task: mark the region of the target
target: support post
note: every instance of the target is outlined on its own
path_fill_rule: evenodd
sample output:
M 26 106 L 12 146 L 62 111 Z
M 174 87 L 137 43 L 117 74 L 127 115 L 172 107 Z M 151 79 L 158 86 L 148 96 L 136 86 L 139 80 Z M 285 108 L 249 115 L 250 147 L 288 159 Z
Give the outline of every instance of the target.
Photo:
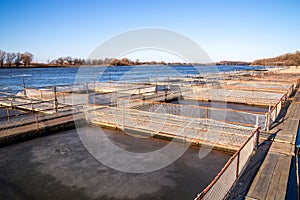
M 237 164 L 236 175 L 236 179 L 237 179 L 239 175 L 240 161 L 240 152 L 238 152 L 237 159 Z
M 124 108 L 123 115 L 123 130 L 125 133 L 125 114 L 126 116 L 125 109 L 125 101 L 123 101 L 123 110 Z
M 31 111 L 34 112 L 33 102 L 31 98 L 30 101 L 31 99 Z
M 54 96 L 54 106 L 56 113 L 58 109 L 57 95 L 56 90 L 56 86 L 53 86 Z
M 6 107 L 7 112 L 8 122 L 10 122 L 10 112 L 8 107 Z
M 259 141 L 260 127 L 258 127 L 257 132 L 256 141 L 255 150 L 257 150 L 258 149 Z
M 260 126 L 259 125 L 259 122 L 258 115 L 256 115 L 256 127 Z
M 152 112 L 154 112 L 154 101 L 152 101 Z
M 158 76 L 156 72 L 156 94 L 157 92 L 158 80 Z
M 23 85 L 24 96 L 26 96 L 26 87 L 24 79 L 24 77 L 22 77 L 22 81 Z
M 268 133 L 269 131 L 270 127 L 271 123 L 270 125 L 271 121 L 270 122 L 271 118 L 271 112 L 268 112 L 266 118 L 267 116 L 266 130 Z
M 89 95 L 89 91 L 88 82 L 86 82 L 86 91 L 87 95 Z

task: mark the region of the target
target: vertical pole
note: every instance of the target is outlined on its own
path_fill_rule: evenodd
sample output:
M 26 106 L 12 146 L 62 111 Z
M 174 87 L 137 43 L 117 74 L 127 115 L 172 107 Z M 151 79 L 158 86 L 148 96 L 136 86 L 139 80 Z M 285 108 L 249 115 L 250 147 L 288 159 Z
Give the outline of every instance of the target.
M 10 112 L 8 107 L 6 107 L 7 112 L 8 122 L 10 122 Z
M 208 119 L 208 107 L 206 107 L 206 119 Z
M 87 104 L 89 104 L 89 91 L 88 82 L 86 82 L 86 86 L 87 100 Z
M 154 112 L 154 101 L 152 101 L 152 112 Z
M 158 80 L 158 74 L 156 72 L 156 92 L 157 94 L 157 90 Z
M 125 111 L 125 101 L 123 101 L 123 110 L 124 108 L 123 117 L 123 130 L 125 133 L 125 114 L 126 116 Z
M 86 82 L 86 90 L 87 96 L 89 93 L 89 91 L 88 82 Z
M 53 86 L 54 96 L 54 106 L 56 113 L 58 109 L 57 95 L 56 92 L 56 86 Z
M 259 125 L 259 122 L 258 115 L 256 115 L 256 127 L 260 126 Z
M 268 112 L 267 115 L 267 121 L 266 128 L 267 132 L 269 132 L 270 126 L 270 122 L 271 112 Z
M 94 92 L 96 92 L 96 81 L 94 81 Z
M 34 111 L 33 102 L 31 98 L 31 107 L 32 113 Z
M 240 151 L 237 156 L 237 163 L 236 176 L 236 180 L 238 177 L 239 173 L 239 169 L 240 165 L 239 167 L 240 161 Z
M 258 127 L 257 131 L 256 135 L 257 133 L 256 138 L 256 142 L 255 149 L 257 150 L 258 149 L 259 141 L 260 127 Z
M 26 88 L 25 84 L 24 77 L 22 77 L 22 81 L 23 85 L 24 96 L 26 96 Z

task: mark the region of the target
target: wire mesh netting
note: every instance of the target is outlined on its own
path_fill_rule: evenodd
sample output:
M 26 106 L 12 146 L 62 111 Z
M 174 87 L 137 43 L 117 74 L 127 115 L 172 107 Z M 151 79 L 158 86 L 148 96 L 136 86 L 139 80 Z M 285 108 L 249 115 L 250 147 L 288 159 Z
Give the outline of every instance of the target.
M 195 200 L 206 199 L 223 200 L 226 195 L 238 177 L 242 172 L 252 154 L 252 152 L 255 147 L 257 138 L 259 133 L 259 129 L 257 129 L 252 132 L 251 136 L 247 139 L 240 149 L 236 152 L 226 164 L 221 171 L 217 176 L 206 189 L 201 192 L 195 199 Z
M 162 108 L 157 107 L 155 112 L 144 111 L 133 109 L 128 109 L 112 107 L 87 107 L 85 110 L 85 115 L 88 121 L 97 124 L 109 124 L 123 130 L 127 129 L 144 131 L 153 134 L 162 133 L 179 136 L 183 138 L 187 138 L 199 141 L 204 141 L 208 143 L 217 144 L 234 148 L 235 149 L 243 143 L 248 138 L 251 133 L 252 128 L 228 124 L 210 119 L 203 119 L 176 115 L 167 113 L 159 112 Z

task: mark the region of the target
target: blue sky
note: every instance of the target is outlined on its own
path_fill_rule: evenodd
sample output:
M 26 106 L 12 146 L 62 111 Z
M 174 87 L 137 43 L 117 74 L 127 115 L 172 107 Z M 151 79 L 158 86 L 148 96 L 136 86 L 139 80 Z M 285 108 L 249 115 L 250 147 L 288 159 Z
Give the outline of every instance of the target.
M 239 60 L 250 61 L 259 58 L 276 56 L 285 53 L 300 50 L 300 28 L 299 24 L 300 16 L 300 0 L 254 0 L 250 1 L 236 0 L 174 0 L 170 1 L 162 0 L 99 0 L 95 1 L 63 0 L 0 0 L 0 49 L 10 52 L 21 52 L 28 51 L 32 52 L 38 61 L 44 61 L 61 56 L 86 57 L 99 45 L 106 40 L 122 32 L 145 27 L 155 27 L 173 30 L 185 35 L 195 41 L 206 51 L 213 61 L 228 60 Z

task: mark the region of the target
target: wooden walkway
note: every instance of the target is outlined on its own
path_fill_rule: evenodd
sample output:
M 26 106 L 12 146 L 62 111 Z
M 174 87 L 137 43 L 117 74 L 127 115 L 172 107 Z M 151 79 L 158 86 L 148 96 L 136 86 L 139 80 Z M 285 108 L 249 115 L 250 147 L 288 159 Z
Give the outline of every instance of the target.
M 39 100 L 27 99 L 19 97 L 16 97 L 12 98 L 1 98 L 0 101 L 0 106 L 7 107 L 15 109 L 19 109 L 23 110 L 36 112 L 48 114 L 52 114 L 56 112 L 55 109 L 54 103 L 50 101 Z M 58 106 L 58 108 L 63 108 L 60 106 Z
M 20 140 L 41 134 L 48 134 L 54 132 L 58 130 L 63 130 L 67 128 L 74 127 L 76 121 L 83 121 L 84 117 L 83 112 L 75 112 L 72 110 L 68 110 L 70 111 L 61 112 L 53 114 L 40 115 L 36 114 L 23 116 L 25 118 L 20 118 L 13 120 L 9 122 L 3 121 L 5 122 L 0 122 L 0 146 L 4 145 L 8 143 Z M 26 120 L 21 120 L 24 119 Z
M 266 133 L 262 134 L 268 138 L 266 138 L 261 140 L 260 146 L 241 176 L 228 195 L 227 199 L 286 199 L 291 164 L 295 150 L 295 145 L 298 129 L 300 117 L 300 91 L 299 89 L 291 100 L 291 103 L 286 106 L 277 120 L 277 122 L 270 131 L 269 134 Z

